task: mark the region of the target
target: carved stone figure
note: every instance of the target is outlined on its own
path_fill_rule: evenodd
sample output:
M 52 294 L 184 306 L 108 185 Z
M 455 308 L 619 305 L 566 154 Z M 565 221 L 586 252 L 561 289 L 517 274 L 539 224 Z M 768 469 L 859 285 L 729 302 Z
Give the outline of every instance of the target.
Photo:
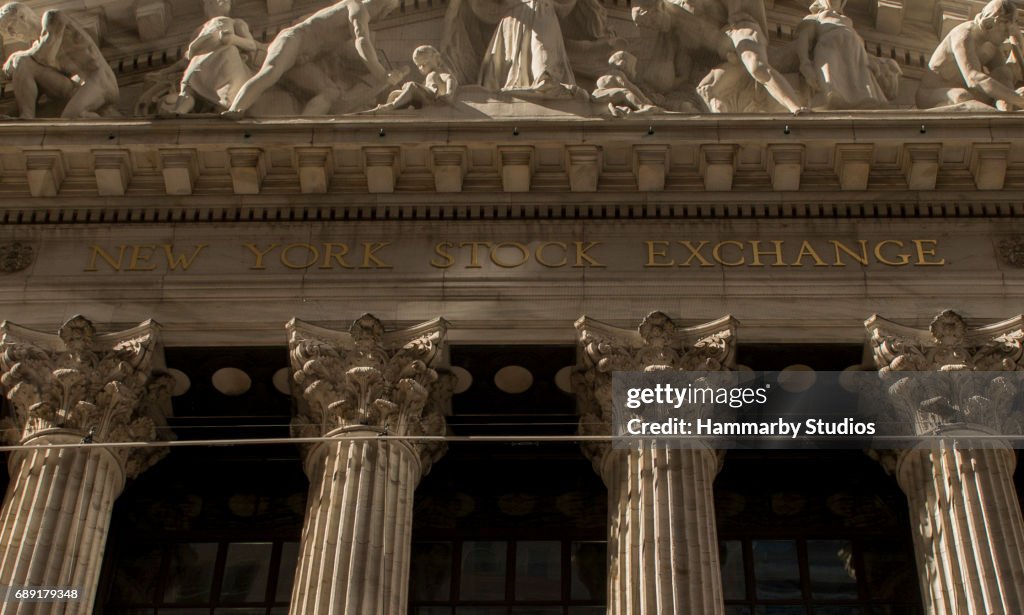
M 854 28 L 852 20 L 842 13 L 847 0 L 815 0 L 810 7 L 810 13 L 798 26 L 795 47 L 800 63 L 800 72 L 809 91 L 809 106 L 814 109 L 859 109 L 882 108 L 888 106 L 889 100 L 898 94 L 900 69 L 895 61 L 867 55 L 864 41 Z
M 1024 109 L 1024 96 L 1013 88 L 1014 78 L 1009 62 L 1010 50 L 1007 39 L 1020 39 L 1019 29 L 1015 26 L 1016 8 L 1011 0 L 991 0 L 974 19 L 954 27 L 936 49 L 929 62 L 929 71 L 923 76 L 917 95 L 917 106 L 923 109 L 953 106 L 966 110 L 982 110 L 994 108 L 1005 111 Z
M 2 75 L 13 84 L 20 117 L 27 119 L 35 118 L 40 95 L 44 94 L 52 99 L 66 102 L 61 113 L 62 118 L 72 119 L 118 115 L 114 106 L 118 103 L 119 91 L 115 75 L 91 37 L 65 12 L 51 9 L 43 15 L 41 26 L 32 9 L 21 3 L 13 2 L 0 7 L 0 31 L 13 38 L 34 40 L 29 49 L 12 52 L 3 64 Z
M 607 103 L 609 111 L 613 117 L 624 117 L 629 115 L 659 113 L 665 111 L 650 100 L 633 81 L 635 79 L 637 58 L 628 52 L 618 51 L 610 57 L 608 63 L 611 68 L 610 72 L 598 78 L 595 89 L 592 93 L 592 97 L 596 102 Z
M 453 99 L 457 88 L 457 81 L 452 73 L 443 63 L 440 52 L 431 45 L 423 45 L 415 49 L 412 56 L 413 61 L 424 78 L 424 83 L 406 82 L 401 89 L 391 92 L 386 103 L 376 107 L 372 112 L 417 108 L 436 103 L 449 102 Z
M 267 49 L 267 56 L 260 70 L 242 86 L 226 114 L 233 118 L 242 117 L 267 90 L 284 78 L 289 89 L 312 95 L 302 110 L 302 115 L 323 115 L 331 112 L 343 98 L 347 107 L 367 103 L 385 88 L 392 86 L 405 76 L 406 71 L 387 71 L 378 58 L 369 23 L 387 14 L 399 5 L 397 0 L 343 0 L 318 11 L 295 25 L 281 30 Z M 362 83 L 346 83 L 344 77 L 361 73 Z
M 607 26 L 603 7 L 597 0 L 453 0 L 446 11 L 442 53 L 458 79 L 464 83 L 478 83 L 490 90 L 546 98 L 580 96 L 572 58 L 610 52 L 615 42 Z
M 704 78 L 697 89 L 711 112 L 777 111 L 781 108 L 797 114 L 806 109 L 790 82 L 770 63 L 768 55 L 767 21 L 762 0 L 638 0 L 633 7 L 633 21 L 639 25 L 659 30 L 659 58 L 655 59 L 654 76 L 649 78 L 664 85 L 670 82 L 674 89 L 690 81 L 694 71 L 700 70 L 698 61 L 710 55 L 719 62 Z M 757 97 L 760 89 L 768 96 Z
M 256 53 L 266 47 L 253 39 L 247 24 L 242 20 L 229 17 L 232 0 L 203 0 L 204 11 L 208 20 L 199 30 L 186 51 L 185 58 L 188 62 L 180 83 L 180 91 L 172 111 L 179 114 L 190 113 L 195 107 L 197 97 L 211 104 L 219 111 L 227 110 L 241 88 L 253 75 L 252 61 Z

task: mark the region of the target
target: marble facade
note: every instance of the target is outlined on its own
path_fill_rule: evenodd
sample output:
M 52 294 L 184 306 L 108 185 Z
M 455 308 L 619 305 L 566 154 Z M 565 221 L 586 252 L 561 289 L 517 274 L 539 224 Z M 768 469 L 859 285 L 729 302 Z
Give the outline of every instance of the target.
M 1004 2 L 901 0 L 697 2 L 423 2 L 266 0 L 231 3 L 140 0 L 110 3 L 30 2 L 0 10 L 5 77 L 0 88 L 0 318 L 6 319 L 0 362 L 16 451 L 9 454 L 10 484 L 0 516 L 0 585 L 97 585 L 113 504 L 127 482 L 157 462 L 168 409 L 163 347 L 289 346 L 295 437 L 327 437 L 301 452 L 311 486 L 290 612 L 406 614 L 412 503 L 420 478 L 441 458 L 453 383 L 447 354 L 451 345 L 556 344 L 578 347 L 574 389 L 584 431 L 607 422 L 607 369 L 732 369 L 736 344 L 861 344 L 879 372 L 979 369 L 972 358 L 989 346 L 1011 346 L 999 370 L 1019 370 L 1020 308 L 1024 290 L 1024 126 L 1019 26 Z M 623 452 L 589 444 L 582 449 L 608 490 L 608 613 L 725 613 L 712 493 L 722 451 Z M 1017 451 L 1001 448 L 874 452 L 907 497 L 924 613 L 931 615 L 981 612 L 1011 615 L 1024 608 L 1024 526 L 1013 482 Z M 74 400 L 56 393 L 69 373 L 88 382 Z M 114 444 L 151 442 L 144 456 Z M 374 439 L 381 433 L 422 438 L 413 442 Z M 930 325 L 937 313 L 960 337 Z M 2 602 L 0 613 L 37 612 Z M 910 345 L 922 360 L 900 359 Z

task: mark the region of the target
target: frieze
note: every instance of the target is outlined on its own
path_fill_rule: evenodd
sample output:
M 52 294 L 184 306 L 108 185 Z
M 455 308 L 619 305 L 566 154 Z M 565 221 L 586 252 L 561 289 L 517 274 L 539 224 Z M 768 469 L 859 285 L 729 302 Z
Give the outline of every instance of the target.
M 957 112 L 1012 111 L 1024 108 L 1016 62 L 1024 47 L 1011 0 L 991 0 L 969 21 L 943 14 L 939 31 L 908 27 L 909 44 L 918 48 L 920 63 L 893 48 L 886 55 L 877 42 L 904 28 L 884 12 L 868 27 L 853 23 L 844 0 L 813 0 L 803 16 L 768 10 L 765 0 L 638 0 L 627 13 L 597 0 L 544 0 L 507 4 L 452 0 L 443 11 L 412 16 L 402 0 L 344 0 L 305 8 L 306 16 L 271 17 L 275 24 L 251 24 L 231 14 L 231 0 L 205 0 L 202 18 L 187 10 L 182 24 L 171 24 L 169 7 L 140 9 L 135 14 L 138 39 L 181 48 L 176 58 L 152 49 L 145 69 L 133 60 L 129 71 L 115 50 L 103 46 L 96 18 L 61 7 L 39 15 L 26 3 L 12 2 L 0 7 L 0 26 L 5 30 L 3 77 L 8 83 L 0 111 L 26 118 L 86 119 L 121 116 L 318 117 L 368 113 L 376 117 L 517 117 L 556 107 L 567 116 L 616 118 L 687 113 L 806 113 L 810 111 L 919 108 Z

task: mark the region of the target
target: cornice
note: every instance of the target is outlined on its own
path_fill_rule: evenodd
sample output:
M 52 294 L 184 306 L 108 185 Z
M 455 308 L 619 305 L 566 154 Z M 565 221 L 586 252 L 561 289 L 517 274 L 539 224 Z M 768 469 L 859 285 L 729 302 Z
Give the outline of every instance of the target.
M 545 217 L 767 217 L 1008 216 L 1018 214 L 1019 190 L 1024 187 L 1024 158 L 1020 154 L 1024 117 L 1013 114 L 947 114 L 920 112 L 867 112 L 805 115 L 670 116 L 643 121 L 587 119 L 447 120 L 358 118 L 229 121 L 197 118 L 157 121 L 16 121 L 0 122 L 0 216 L 10 223 L 188 221 L 184 206 L 221 219 L 315 219 L 449 217 L 531 217 L 538 207 L 549 207 Z

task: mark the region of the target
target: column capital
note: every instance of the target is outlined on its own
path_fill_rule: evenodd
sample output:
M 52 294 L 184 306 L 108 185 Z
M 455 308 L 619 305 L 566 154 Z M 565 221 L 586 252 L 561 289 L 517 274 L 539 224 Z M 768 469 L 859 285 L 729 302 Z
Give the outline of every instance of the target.
M 662 312 L 654 312 L 646 316 L 636 330 L 621 328 L 584 316 L 575 323 L 577 334 L 577 365 L 573 375 L 573 387 L 576 392 L 581 435 L 610 435 L 613 414 L 612 375 L 613 371 L 649 371 L 668 370 L 691 371 L 717 371 L 727 369 L 734 364 L 734 343 L 738 321 L 730 316 L 691 327 L 680 326 Z M 584 442 L 583 449 L 601 476 L 604 458 L 610 449 L 609 442 Z
M 895 323 L 874 315 L 865 322 L 874 359 L 901 421 L 905 420 L 914 425 L 918 435 L 956 428 L 998 434 L 1021 430 L 1015 418 L 1006 415 L 1018 387 L 1014 379 L 988 373 L 1024 370 L 1024 315 L 972 329 L 961 315 L 947 309 L 935 317 L 927 330 L 916 329 Z M 935 377 L 911 377 L 903 372 L 936 372 Z
M 362 428 L 400 436 L 439 436 L 445 434 L 454 382 L 449 368 L 445 320 L 437 319 L 404 329 L 387 331 L 377 317 L 367 314 L 356 320 L 346 332 L 331 330 L 293 319 L 288 324 L 289 350 L 294 379 L 301 391 L 297 412 L 292 421 L 292 434 L 298 437 L 317 437 Z M 443 442 L 412 441 L 408 444 L 418 455 L 425 475 L 431 464 L 442 456 L 446 448 Z
M 128 330 L 98 335 L 92 322 L 78 314 L 65 322 L 54 336 L 5 321 L 0 324 L 0 385 L 14 408 L 13 420 L 7 423 L 6 436 L 9 441 L 26 444 L 36 441 L 47 441 L 53 434 L 73 435 L 87 442 L 104 443 L 153 441 L 170 437 L 164 429 L 171 410 L 170 401 L 173 379 L 165 371 L 157 324 L 150 320 Z M 135 477 L 166 454 L 166 448 L 119 448 L 110 449 L 128 478 Z

